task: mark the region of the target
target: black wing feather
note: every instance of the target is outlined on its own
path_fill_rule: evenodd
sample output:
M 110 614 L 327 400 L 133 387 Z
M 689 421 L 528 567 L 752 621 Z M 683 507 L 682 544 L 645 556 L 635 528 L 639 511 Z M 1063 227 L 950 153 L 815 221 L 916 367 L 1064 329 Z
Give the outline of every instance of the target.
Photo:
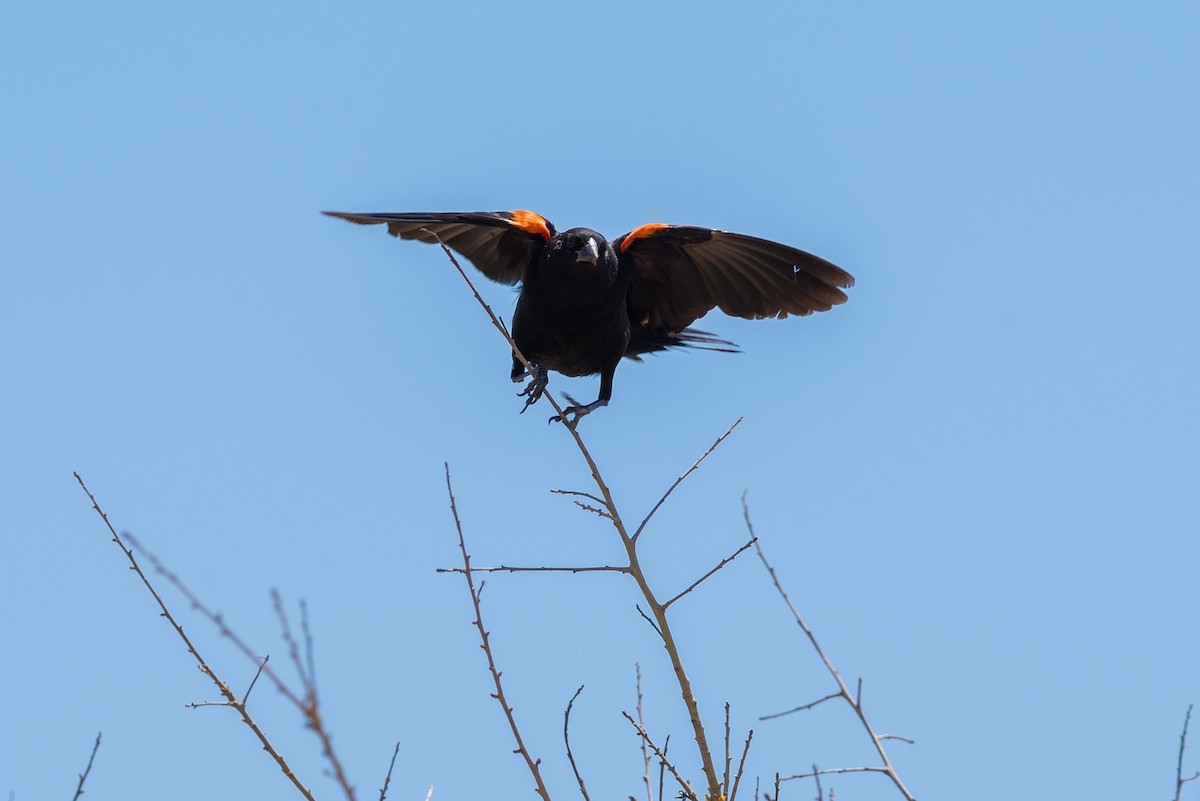
M 554 232 L 553 226 L 538 215 L 524 212 L 422 213 L 348 213 L 325 211 L 324 214 L 359 224 L 386 224 L 388 233 L 402 239 L 436 243 L 440 240 L 474 264 L 486 277 L 503 284 L 516 284 L 523 278 L 526 268 L 535 258 L 544 244 Z
M 754 319 L 809 314 L 830 309 L 848 299 L 842 289 L 852 287 L 854 278 L 839 267 L 802 250 L 754 237 L 711 229 L 682 226 L 650 226 L 620 238 L 615 244 L 620 254 L 621 270 L 629 270 L 628 305 L 630 320 L 654 332 L 678 332 L 715 307 L 732 316 Z

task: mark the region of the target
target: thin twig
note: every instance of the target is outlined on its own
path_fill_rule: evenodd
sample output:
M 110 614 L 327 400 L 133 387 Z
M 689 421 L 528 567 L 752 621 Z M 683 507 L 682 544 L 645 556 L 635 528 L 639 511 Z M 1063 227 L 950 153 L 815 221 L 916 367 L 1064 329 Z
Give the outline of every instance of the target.
M 744 745 L 743 753 L 739 762 L 739 766 L 735 775 L 732 791 L 729 795 L 728 801 L 736 801 L 737 794 L 741 779 L 743 775 L 745 764 L 752 740 L 754 734 L 753 730 L 750 729 Z
M 823 793 L 820 781 L 820 774 L 817 766 L 814 762 L 813 767 L 814 775 L 813 777 L 816 783 L 817 793 L 816 801 L 823 801 Z
M 1178 754 L 1176 780 L 1176 789 L 1174 801 L 1180 801 L 1181 793 L 1183 785 L 1200 777 L 1200 770 L 1188 777 L 1183 777 L 1182 770 L 1183 759 L 1186 745 L 1186 740 L 1191 714 L 1193 709 L 1193 705 L 1189 705 L 1186 713 L 1182 731 L 1180 737 L 1180 745 Z
M 673 774 L 683 791 L 683 795 L 692 801 L 699 801 L 690 785 L 678 772 L 674 765 L 668 761 L 664 752 L 657 747 L 644 728 L 633 719 L 627 711 L 622 711 L 622 715 L 630 722 L 643 740 L 648 744 L 660 761 Z
M 637 701 L 636 710 L 639 725 L 645 728 L 645 720 L 643 710 L 643 699 L 640 663 L 635 662 L 635 681 Z M 647 794 L 647 801 L 655 801 L 650 776 L 651 760 L 648 746 L 643 738 L 640 744 L 642 751 L 645 771 L 644 776 Z
M 397 740 L 387 773 L 385 777 L 385 781 L 380 791 L 379 801 L 385 801 L 386 796 L 394 766 L 398 753 L 400 744 Z
M 871 766 L 859 767 L 823 769 L 814 772 L 810 772 L 783 777 L 782 781 L 796 780 L 810 778 L 819 775 L 830 775 L 856 773 L 887 773 L 885 767 Z
M 664 609 L 669 607 L 674 603 L 697 587 L 703 582 L 716 573 L 725 566 L 733 561 L 742 553 L 752 546 L 757 540 L 752 539 L 731 555 L 724 559 L 716 566 L 694 582 L 684 590 L 663 604 Z
M 568 572 L 573 574 L 591 572 L 609 572 L 630 573 L 630 568 L 619 566 L 589 566 L 585 567 L 511 566 L 502 565 L 494 567 L 471 567 L 471 573 L 512 572 Z M 436 568 L 437 573 L 464 573 L 466 569 L 459 567 L 452 568 Z
M 731 704 L 727 699 L 724 706 L 725 715 L 724 719 L 725 725 L 724 748 L 725 764 L 722 788 L 723 794 L 727 797 L 730 791 L 730 772 L 731 764 L 730 741 L 731 730 L 730 725 L 730 716 Z
M 553 494 L 584 497 L 603 505 L 606 502 L 601 498 L 586 492 L 569 490 L 553 489 L 549 490 Z
M 100 745 L 102 732 L 98 733 L 90 756 L 84 772 L 80 774 L 77 788 L 73 797 L 73 801 L 77 801 L 84 792 L 84 784 L 92 768 L 95 756 Z
M 582 795 L 585 801 L 591 801 L 583 779 L 579 771 L 569 743 L 569 719 L 573 704 L 585 687 L 581 685 L 570 700 L 566 708 L 564 716 L 564 740 L 569 761 L 578 783 Z
M 112 536 L 112 541 L 117 544 L 136 573 L 159 607 L 161 614 L 177 633 L 203 673 L 215 684 L 218 690 L 237 711 L 242 720 L 253 733 L 287 778 L 308 801 L 315 801 L 311 792 L 299 779 L 283 757 L 274 747 L 226 682 L 221 679 L 208 664 L 171 612 L 141 567 L 134 555 L 133 548 L 127 546 L 115 529 L 78 473 L 74 472 L 74 476 Z M 214 615 L 172 574 L 165 570 L 152 555 L 139 548 L 149 559 L 160 574 L 166 575 L 173 585 L 181 589 L 194 607 L 202 610 L 210 620 L 217 622 L 220 629 L 247 655 L 254 659 L 253 653 L 218 617 Z M 263 664 L 263 671 L 281 691 L 287 693 L 287 687 Z M 133 547 L 138 547 L 134 538 L 126 534 Z
M 841 692 L 836 692 L 825 696 L 813 702 L 784 711 L 761 716 L 760 715 L 759 720 L 768 720 L 811 709 L 827 701 L 844 697 Z
M 632 536 L 633 541 L 637 541 L 649 521 L 672 493 L 688 476 L 698 468 L 701 464 L 741 422 L 745 418 L 739 417 L 691 466 L 679 476 L 641 522 Z
M 660 761 L 660 767 L 658 785 L 658 798 L 662 801 L 666 801 L 663 792 L 666 767 L 666 762 L 665 758 L 669 753 L 670 734 L 665 739 L 662 751 L 664 759 Z
M 908 801 L 915 801 L 914 797 L 908 790 L 900 778 L 891 762 L 881 739 L 875 732 L 865 714 L 861 701 L 861 677 L 858 683 L 857 693 L 852 695 L 841 676 L 826 655 L 813 633 L 784 589 L 774 568 L 768 560 L 760 544 L 755 541 L 755 548 L 775 587 L 814 649 L 837 684 L 839 691 L 836 695 L 843 697 L 854 711 L 883 763 L 883 767 L 864 769 L 838 769 L 842 772 L 880 772 L 886 774 Z M 745 493 L 742 497 L 743 514 L 746 526 L 751 536 L 755 536 Z M 805 776 L 794 776 L 788 778 L 802 778 Z
M 652 619 L 642 610 L 640 605 L 635 604 L 635 608 L 643 618 L 655 631 L 662 638 L 662 632 L 658 627 L 654 620 Z
M 475 588 L 470 561 L 451 483 L 448 462 L 445 466 L 445 475 L 451 509 L 458 536 L 459 544 L 464 563 L 464 574 L 471 597 L 475 614 L 474 623 L 480 635 L 481 646 L 485 654 L 496 691 L 493 696 L 502 707 L 517 745 L 517 751 L 523 758 L 536 783 L 536 792 L 545 801 L 550 801 L 550 797 L 540 774 L 540 759 L 535 760 L 530 755 L 524 743 L 511 708 L 506 700 L 501 680 L 501 674 L 496 666 L 490 644 L 490 634 L 483 624 L 479 591 Z

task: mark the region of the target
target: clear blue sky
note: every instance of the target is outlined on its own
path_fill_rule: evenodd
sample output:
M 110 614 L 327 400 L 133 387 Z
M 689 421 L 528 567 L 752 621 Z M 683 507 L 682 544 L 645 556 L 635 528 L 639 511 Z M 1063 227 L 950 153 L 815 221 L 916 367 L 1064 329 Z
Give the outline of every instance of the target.
M 2 358 L 0 624 L 0 791 L 20 801 L 67 796 L 99 729 L 104 736 L 88 799 L 289 798 L 292 790 L 228 711 L 183 707 L 215 696 L 124 565 L 70 475 L 79 470 L 120 528 L 137 534 L 262 651 L 284 660 L 267 592 L 310 604 L 325 715 L 363 799 L 376 794 L 394 741 L 402 744 L 389 798 L 534 798 L 490 692 L 461 579 L 433 572 L 456 561 L 441 465 L 450 462 L 468 538 L 478 564 L 605 564 L 620 556 L 610 530 L 546 490 L 589 488 L 585 467 L 545 407 L 520 417 L 505 347 L 438 251 L 317 215 L 322 208 L 368 211 L 535 209 L 563 228 L 586 224 L 613 237 L 649 221 L 708 225 L 788 242 L 839 263 L 859 279 L 847 305 L 815 318 L 752 322 L 710 316 L 701 325 L 741 344 L 745 354 L 672 353 L 618 370 L 614 403 L 581 424 L 628 517 L 639 519 L 675 476 L 740 415 L 746 422 L 658 516 L 644 549 L 653 578 L 668 596 L 745 541 L 738 496 L 748 489 L 758 531 L 796 600 L 847 678 L 861 676 L 875 725 L 918 741 L 891 753 L 918 798 L 1169 798 L 1183 710 L 1199 698 L 1200 410 L 1200 155 L 1200 13 L 1194 3 L 1019 3 L 554 4 L 234 3 L 9 4 L 0 14 L 0 354 Z M 493 576 L 483 596 L 509 693 L 557 799 L 576 793 L 559 744 L 562 708 L 580 683 L 573 735 L 594 799 L 638 794 L 639 748 L 618 712 L 632 706 L 634 662 L 643 663 L 650 730 L 684 755 L 688 729 L 661 649 L 635 611 L 631 582 L 596 576 Z M 756 716 L 821 697 L 831 686 L 751 557 L 740 560 L 672 610 L 712 734 L 729 698 L 737 731 L 755 726 L 754 774 L 863 764 L 872 758 L 847 709 L 827 705 L 804 717 L 758 724 Z M 262 720 L 320 798 L 336 798 L 311 737 L 270 691 L 256 690 Z M 173 603 L 226 678 L 243 688 L 253 670 L 177 599 Z M 895 798 L 879 776 L 831 779 L 839 798 Z M 553 379 L 551 389 L 594 398 L 595 379 Z M 507 317 L 513 292 L 488 284 L 486 297 Z M 788 786 L 784 798 L 813 797 L 809 783 Z

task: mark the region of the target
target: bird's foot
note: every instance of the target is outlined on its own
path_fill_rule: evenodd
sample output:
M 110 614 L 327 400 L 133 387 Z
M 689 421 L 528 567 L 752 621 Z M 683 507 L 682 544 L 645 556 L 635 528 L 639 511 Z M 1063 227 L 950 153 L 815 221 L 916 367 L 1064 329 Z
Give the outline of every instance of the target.
M 608 401 L 599 399 L 589 404 L 582 405 L 568 394 L 564 393 L 563 397 L 571 404 L 562 410 L 562 415 L 556 415 L 549 418 L 549 423 L 564 422 L 569 428 L 574 429 L 581 418 L 598 408 L 608 405 Z
M 531 381 L 521 392 L 517 393 L 518 397 L 527 397 L 520 413 L 522 413 L 541 398 L 548 383 L 548 370 L 540 365 L 533 365 L 534 370 Z M 525 375 L 514 377 L 514 380 L 521 380 Z

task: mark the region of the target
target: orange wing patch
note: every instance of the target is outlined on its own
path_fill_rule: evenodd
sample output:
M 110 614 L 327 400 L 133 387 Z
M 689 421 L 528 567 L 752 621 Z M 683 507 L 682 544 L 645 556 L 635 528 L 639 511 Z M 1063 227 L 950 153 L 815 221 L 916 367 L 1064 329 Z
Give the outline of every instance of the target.
M 511 224 L 527 232 L 541 236 L 544 240 L 549 240 L 551 236 L 547 220 L 538 214 L 527 210 L 518 210 L 511 213 Z
M 621 251 L 624 252 L 632 242 L 638 239 L 651 236 L 663 229 L 670 227 L 666 224 L 658 223 L 649 223 L 641 226 L 633 230 L 626 236 L 621 244 Z

